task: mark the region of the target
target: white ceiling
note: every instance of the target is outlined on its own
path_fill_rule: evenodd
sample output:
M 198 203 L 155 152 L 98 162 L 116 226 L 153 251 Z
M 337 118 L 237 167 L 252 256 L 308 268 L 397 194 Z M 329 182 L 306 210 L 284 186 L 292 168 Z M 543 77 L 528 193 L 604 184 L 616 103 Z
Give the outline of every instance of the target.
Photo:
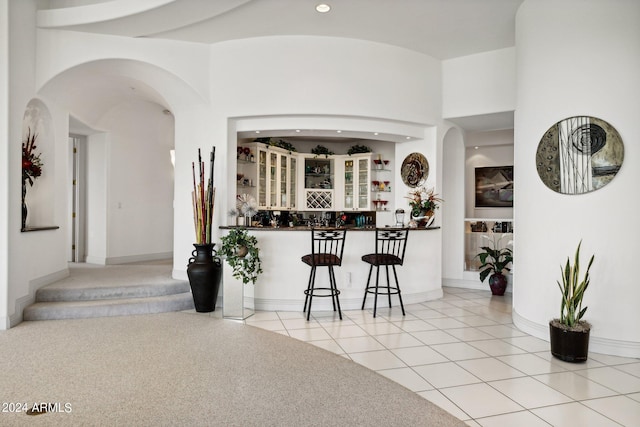
M 353 38 L 388 44 L 427 54 L 439 59 L 446 59 L 515 46 L 515 16 L 518 8 L 524 0 L 50 0 L 38 13 L 38 25 L 42 28 L 53 28 L 137 37 L 170 39 L 206 43 L 213 43 L 235 39 L 280 35 L 309 35 Z M 513 112 L 483 117 L 457 118 L 454 122 L 469 131 L 503 129 L 513 124 Z M 315 5 L 321 2 L 329 3 L 333 9 L 324 15 L 315 11 Z

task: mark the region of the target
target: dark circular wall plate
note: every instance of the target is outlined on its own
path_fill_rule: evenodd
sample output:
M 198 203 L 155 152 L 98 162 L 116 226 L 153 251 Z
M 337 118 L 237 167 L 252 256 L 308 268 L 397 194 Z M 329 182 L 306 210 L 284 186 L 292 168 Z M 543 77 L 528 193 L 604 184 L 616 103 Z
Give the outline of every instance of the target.
M 429 172 L 429 165 L 425 156 L 420 153 L 415 152 L 408 155 L 404 160 L 401 167 L 401 176 L 404 183 L 411 188 L 417 187 L 423 184 L 427 179 Z

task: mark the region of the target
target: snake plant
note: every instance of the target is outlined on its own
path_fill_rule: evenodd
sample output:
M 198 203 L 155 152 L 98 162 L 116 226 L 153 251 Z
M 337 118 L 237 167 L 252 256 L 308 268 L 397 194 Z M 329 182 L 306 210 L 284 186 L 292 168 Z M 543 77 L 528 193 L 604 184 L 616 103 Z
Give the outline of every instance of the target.
M 587 307 L 582 308 L 582 303 L 585 292 L 590 282 L 589 271 L 594 260 L 594 255 L 591 256 L 583 279 L 579 280 L 580 270 L 580 249 L 582 241 L 579 242 L 576 252 L 573 265 L 571 265 L 569 257 L 563 270 L 561 265 L 562 283 L 557 281 L 559 287 L 562 294 L 560 323 L 570 328 L 574 327 L 580 322 L 586 311 Z

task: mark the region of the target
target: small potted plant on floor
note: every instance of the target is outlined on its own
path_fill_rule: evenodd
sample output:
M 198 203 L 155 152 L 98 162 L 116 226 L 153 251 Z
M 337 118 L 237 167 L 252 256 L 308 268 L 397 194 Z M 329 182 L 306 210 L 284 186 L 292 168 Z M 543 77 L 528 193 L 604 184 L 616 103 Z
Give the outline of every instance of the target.
M 257 244 L 258 242 L 255 236 L 249 235 L 248 230 L 241 228 L 234 228 L 229 231 L 229 233 L 221 238 L 222 244 L 219 254 L 225 257 L 226 260 L 233 269 L 233 276 L 244 284 L 250 283 L 255 284 L 259 276 L 262 272 L 261 261 Z
M 557 282 L 562 295 L 560 317 L 550 321 L 550 343 L 552 355 L 564 361 L 571 362 L 582 362 L 587 361 L 590 330 L 591 326 L 587 321 L 581 320 L 588 307 L 581 308 L 584 294 L 590 283 L 589 271 L 594 260 L 594 255 L 591 256 L 582 280 L 580 280 L 580 241 L 576 251 L 573 266 L 568 256 L 564 269 L 561 265 L 562 283 Z
M 509 265 L 513 260 L 513 256 L 512 249 L 507 246 L 500 248 L 501 238 L 496 241 L 495 238 L 491 241 L 491 246 L 483 246 L 480 248 L 484 251 L 477 255 L 481 261 L 480 272 L 480 279 L 482 283 L 489 276 L 489 284 L 493 295 L 503 296 L 507 286 L 507 280 L 502 271 L 510 271 Z M 488 239 L 487 235 L 483 237 Z

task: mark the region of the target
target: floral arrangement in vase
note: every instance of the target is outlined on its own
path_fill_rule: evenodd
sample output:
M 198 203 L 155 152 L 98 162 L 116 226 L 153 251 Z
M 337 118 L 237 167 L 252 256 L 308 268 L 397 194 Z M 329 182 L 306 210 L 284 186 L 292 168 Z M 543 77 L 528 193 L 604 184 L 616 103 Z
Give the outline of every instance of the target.
M 439 198 L 433 189 L 427 189 L 424 187 L 420 187 L 408 193 L 410 195 L 406 197 L 409 201 L 411 213 L 413 217 L 428 216 L 432 216 L 435 214 L 435 210 L 439 208 L 438 202 L 439 203 L 443 202 L 443 199 Z
M 41 176 L 43 164 L 39 153 L 37 154 L 34 152 L 37 147 L 35 143 L 38 135 L 35 133 L 31 134 L 31 131 L 29 127 L 26 139 L 22 144 L 22 178 L 24 185 L 27 181 L 32 187 L 35 179 Z

